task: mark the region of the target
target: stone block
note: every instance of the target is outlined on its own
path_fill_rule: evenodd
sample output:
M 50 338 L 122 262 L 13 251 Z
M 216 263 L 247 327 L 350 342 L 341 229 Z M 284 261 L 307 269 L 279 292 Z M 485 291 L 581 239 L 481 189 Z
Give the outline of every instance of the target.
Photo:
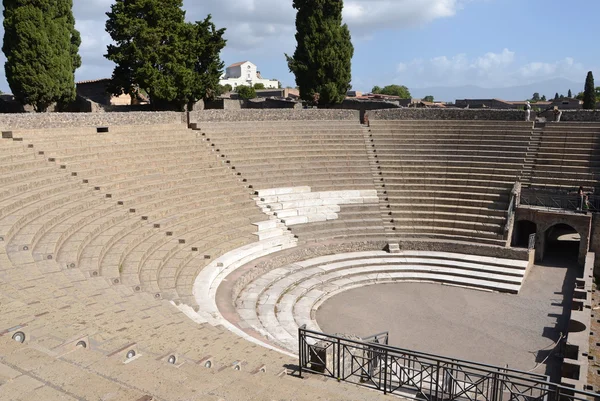
M 286 226 L 290 226 L 302 224 L 305 224 L 309 222 L 309 220 L 307 216 L 297 216 L 295 217 L 290 217 L 283 219 L 283 221 Z

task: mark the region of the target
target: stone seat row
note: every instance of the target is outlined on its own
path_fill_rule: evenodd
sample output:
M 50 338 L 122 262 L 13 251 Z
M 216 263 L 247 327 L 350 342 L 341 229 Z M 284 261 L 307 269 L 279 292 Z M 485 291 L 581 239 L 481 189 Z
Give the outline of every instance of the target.
M 453 121 L 445 120 L 383 120 L 373 119 L 369 121 L 371 126 L 432 126 L 436 127 L 449 126 L 456 127 L 460 126 L 475 127 L 497 127 L 499 126 L 514 127 L 533 128 L 533 122 L 517 121 L 494 121 L 472 120 L 451 120 Z
M 369 133 L 385 139 L 394 139 L 403 140 L 410 139 L 414 140 L 421 139 L 431 140 L 440 139 L 447 139 L 454 136 L 458 140 L 500 140 L 503 138 L 507 141 L 511 140 L 522 141 L 530 137 L 532 133 L 531 130 L 526 130 L 520 131 L 512 129 L 481 129 L 473 128 L 463 129 L 449 128 L 445 129 L 427 128 L 423 127 L 419 128 L 370 128 Z
M 531 123 L 508 124 L 488 122 L 463 122 L 389 121 L 372 124 L 369 135 L 372 157 L 379 175 L 380 195 L 388 203 L 386 221 L 397 238 L 414 238 L 455 239 L 459 241 L 474 242 L 503 246 L 505 242 L 503 238 L 510 190 L 522 171 L 529 151 L 533 127 Z M 420 210 L 420 204 L 427 206 Z
M 500 137 L 501 138 L 494 138 L 484 139 L 480 137 L 473 136 L 473 138 L 458 138 L 451 136 L 441 138 L 437 137 L 410 138 L 404 137 L 400 138 L 386 137 L 382 135 L 372 139 L 373 144 L 391 146 L 397 148 L 413 145 L 436 147 L 455 146 L 473 147 L 476 146 L 507 146 L 516 147 L 529 144 L 529 138 L 520 138 L 516 139 Z
M 77 212 L 81 212 L 86 208 L 80 205 L 77 208 L 70 210 L 67 208 L 64 214 L 55 215 L 51 214 L 47 215 L 50 220 L 38 226 L 42 227 L 45 230 L 50 227 L 54 225 L 60 220 L 64 220 L 67 219 L 69 213 L 74 211 Z M 20 239 L 21 241 L 25 237 L 29 238 L 28 236 L 34 235 L 34 238 L 41 237 L 45 235 L 45 231 L 40 233 L 40 231 L 31 231 L 30 232 L 28 228 L 27 231 L 23 231 L 24 236 Z M 49 249 L 48 248 L 48 242 L 44 242 L 45 250 Z M 141 201 L 139 194 L 136 201 Z M 83 220 L 89 216 L 86 215 Z M 109 220 L 110 223 L 113 223 L 113 221 Z M 74 262 L 70 261 L 69 265 Z M 77 253 L 81 253 L 80 249 Z M 86 206 L 90 206 L 87 203 Z M 228 190 L 224 192 L 229 192 Z M 248 200 L 247 195 L 245 195 Z M 155 197 L 157 196 L 153 195 Z
M 297 332 L 300 325 L 307 324 L 309 328 L 319 330 L 314 319 L 314 314 L 319 303 L 337 293 L 349 288 L 386 282 L 403 281 L 431 281 L 499 291 L 518 292 L 526 270 L 527 262 L 505 260 L 439 252 L 406 251 L 396 255 L 375 251 L 333 255 L 299 262 L 269 271 L 246 285 L 236 298 L 236 309 L 241 319 L 249 326 L 281 346 L 297 352 Z
M 89 208 L 90 204 L 83 205 L 82 200 L 86 198 L 80 197 L 81 193 L 68 195 L 74 198 L 73 202 L 76 202 L 79 210 L 83 207 L 84 210 Z M 31 210 L 26 210 L 17 212 L 13 211 L 13 216 L 23 215 L 32 218 L 33 214 Z M 88 190 L 83 193 L 87 195 L 88 200 L 91 196 L 93 202 L 102 201 L 102 198 L 98 197 L 93 197 L 91 192 Z M 54 204 L 60 204 L 61 207 L 65 208 L 69 205 L 69 201 L 65 204 L 62 199 L 71 199 L 67 196 L 62 198 L 58 201 L 55 201 Z M 174 188 L 175 195 L 179 195 L 184 188 Z M 51 217 L 51 213 L 46 213 L 44 217 L 47 218 Z M 158 195 L 158 193 L 151 194 L 152 198 L 156 198 Z M 10 229 L 7 235 L 7 241 L 10 237 Z M 35 204 L 34 207 L 39 208 L 39 204 Z M 197 188 L 197 186 L 192 186 L 191 189 Z M 138 200 L 141 198 L 138 194 Z M 55 209 L 55 211 L 59 209 Z
M 4 283 L 4 298 L 13 296 L 13 307 L 0 318 L 3 329 L 17 326 L 12 320 L 18 320 L 30 343 L 56 351 L 63 344 L 84 338 L 90 347 L 98 350 L 109 356 L 124 344 L 136 344 L 140 352 L 152 348 L 163 348 L 163 352 L 169 352 L 167 348 L 198 361 L 213 352 L 214 360 L 236 361 L 235 352 L 239 352 L 237 360 L 258 355 L 244 355 L 244 349 L 252 348 L 251 344 L 242 342 L 233 353 L 227 350 L 224 342 L 217 340 L 231 334 L 211 326 L 196 326 L 167 303 L 142 294 L 123 293 L 123 287 L 111 286 L 101 279 L 86 280 L 83 276 L 73 275 L 74 269 L 68 272 L 72 280 L 60 269 L 51 270 L 51 260 L 2 272 L 11 278 L 9 286 L 17 286 L 21 281 L 30 283 L 27 290 L 13 291 Z M 178 339 L 194 338 L 199 335 L 209 341 L 203 348 L 196 343 L 179 343 Z M 75 325 L 73 320 L 95 315 L 96 319 L 83 326 Z M 155 328 L 141 329 L 146 318 L 152 318 Z M 89 303 L 89 296 L 95 293 L 99 294 L 94 297 L 95 303 Z M 31 303 L 42 296 L 43 302 Z M 266 361 L 273 369 L 278 366 Z M 27 277 L 18 278 L 27 273 Z M 40 266 L 39 271 L 33 266 Z M 232 337 L 231 345 L 236 338 Z

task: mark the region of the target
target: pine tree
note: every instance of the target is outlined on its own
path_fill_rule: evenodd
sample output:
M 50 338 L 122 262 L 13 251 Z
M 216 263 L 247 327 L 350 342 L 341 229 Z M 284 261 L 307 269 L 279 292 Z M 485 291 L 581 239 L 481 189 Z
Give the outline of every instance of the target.
M 220 53 L 226 42 L 223 38 L 225 29 L 216 30 L 210 15 L 203 21 L 192 23 L 186 23 L 182 0 L 116 0 L 107 14 L 106 30 L 116 44 L 108 46 L 107 58 L 116 64 L 113 74 L 111 89 L 115 94 L 125 93 L 136 96 L 141 88 L 148 94 L 155 109 L 172 109 L 181 110 L 187 105 L 201 99 L 209 99 L 219 94 L 219 81 L 224 65 L 220 58 Z
M 596 95 L 594 81 L 593 72 L 589 71 L 586 79 L 584 91 L 583 102 L 583 109 L 595 109 L 596 103 Z
M 572 92 L 570 88 L 568 91 L 568 96 L 567 94 L 568 98 L 572 98 Z
M 75 21 L 72 11 L 72 0 L 3 0 L 4 10 L 4 27 L 5 31 L 2 49 L 6 57 L 5 70 L 7 80 L 15 97 L 20 103 L 32 105 L 37 112 L 44 112 L 53 103 L 64 105 L 76 99 L 74 72 L 82 65 L 78 52 L 81 41 L 80 34 L 75 28 Z
M 554 100 L 558 100 L 559 98 L 559 96 L 558 91 L 555 95 Z
M 351 87 L 351 63 L 354 51 L 349 30 L 346 24 L 342 24 L 343 0 L 293 0 L 293 7 L 297 10 L 296 25 L 296 34 L 297 46 L 293 57 L 286 55 L 289 68 L 295 75 L 297 84 L 300 89 L 300 96 L 303 100 L 324 105 L 340 103 L 345 99 L 347 92 Z

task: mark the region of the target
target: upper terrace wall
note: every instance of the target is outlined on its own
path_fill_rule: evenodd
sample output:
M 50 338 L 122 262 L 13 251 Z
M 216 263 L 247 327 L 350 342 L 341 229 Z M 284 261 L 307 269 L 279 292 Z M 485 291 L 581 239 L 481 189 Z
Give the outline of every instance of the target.
M 269 109 L 265 110 L 205 110 L 190 113 L 190 123 L 202 121 L 211 122 L 261 121 L 281 121 L 304 120 L 334 120 L 359 121 L 359 112 L 352 110 L 326 109 Z
M 600 122 L 600 110 L 563 110 L 562 112 L 561 121 L 566 122 Z M 541 116 L 546 117 L 548 121 L 553 121 L 554 116 L 552 111 L 546 111 L 548 112 L 538 114 Z
M 479 109 L 437 109 L 415 108 L 403 108 L 396 109 L 369 111 L 368 116 L 370 120 L 483 120 L 514 121 L 525 121 L 525 111 L 519 110 Z M 562 110 L 561 122 L 600 122 L 600 110 Z M 554 120 L 552 111 L 539 114 L 546 118 L 550 121 Z M 536 114 L 532 111 L 531 120 L 535 119 Z
M 488 120 L 511 121 L 525 121 L 525 111 L 515 110 L 479 109 L 437 109 L 415 108 L 403 108 L 399 109 L 380 110 L 368 112 L 368 116 L 370 120 Z
M 119 113 L 38 113 L 16 114 L 0 114 L 0 130 L 13 129 L 33 129 L 94 126 L 127 125 L 148 125 L 161 124 L 186 123 L 186 114 L 177 112 L 123 112 Z

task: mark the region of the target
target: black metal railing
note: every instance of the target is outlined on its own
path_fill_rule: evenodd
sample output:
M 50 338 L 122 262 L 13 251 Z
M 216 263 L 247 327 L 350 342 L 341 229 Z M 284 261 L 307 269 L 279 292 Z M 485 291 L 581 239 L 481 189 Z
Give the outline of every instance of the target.
M 547 376 L 526 372 L 397 348 L 372 342 L 353 340 L 308 330 L 304 326 L 299 329 L 299 370 L 300 376 L 305 372 L 323 375 L 381 391 L 385 394 L 392 393 L 407 397 L 433 401 L 563 401 L 598 400 L 597 394 L 579 391 L 552 383 Z
M 389 343 L 389 332 L 385 331 L 387 332 L 384 332 L 365 337 L 362 338 L 363 342 L 375 343 L 377 344 L 388 345 Z
M 520 205 L 533 206 L 549 209 L 559 209 L 571 211 L 594 212 L 600 212 L 600 196 L 596 195 L 582 195 L 574 194 L 556 193 L 532 190 L 524 190 L 521 195 L 520 201 Z

